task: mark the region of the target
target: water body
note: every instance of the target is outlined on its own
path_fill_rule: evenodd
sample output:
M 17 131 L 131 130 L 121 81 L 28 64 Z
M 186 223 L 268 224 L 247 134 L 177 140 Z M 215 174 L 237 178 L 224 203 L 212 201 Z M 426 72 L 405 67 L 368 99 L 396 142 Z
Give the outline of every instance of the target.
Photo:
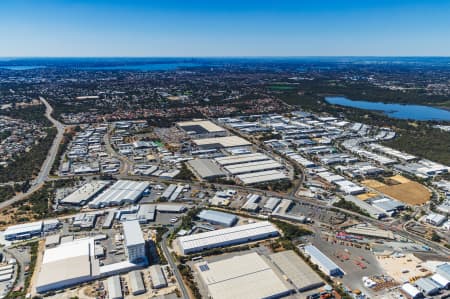
M 156 63 L 152 64 L 148 64 L 128 65 L 104 66 L 98 66 L 82 67 L 78 69 L 87 70 L 122 70 L 143 71 L 156 71 L 175 70 L 180 68 L 184 68 L 195 67 L 200 66 L 200 64 L 192 63 Z
M 29 70 L 34 69 L 43 68 L 46 66 L 31 66 L 33 65 L 25 66 L 1 66 L 0 64 L 0 69 L 17 70 L 15 71 Z
M 435 120 L 440 121 L 450 121 L 450 111 L 429 106 L 408 104 L 398 104 L 366 101 L 362 100 L 351 100 L 345 97 L 331 96 L 324 99 L 331 104 L 368 110 L 376 111 L 380 111 L 390 117 L 400 119 L 407 119 L 423 121 Z

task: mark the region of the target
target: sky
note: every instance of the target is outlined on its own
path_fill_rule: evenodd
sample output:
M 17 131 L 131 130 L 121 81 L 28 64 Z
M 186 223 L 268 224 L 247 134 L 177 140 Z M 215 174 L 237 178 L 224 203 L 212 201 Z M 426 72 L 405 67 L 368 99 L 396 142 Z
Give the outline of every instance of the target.
M 356 0 L 311 0 L 307 1 L 267 0 L 121 0 L 0 0 L 0 57 L 143 57 L 265 56 L 450 56 L 450 0 Z

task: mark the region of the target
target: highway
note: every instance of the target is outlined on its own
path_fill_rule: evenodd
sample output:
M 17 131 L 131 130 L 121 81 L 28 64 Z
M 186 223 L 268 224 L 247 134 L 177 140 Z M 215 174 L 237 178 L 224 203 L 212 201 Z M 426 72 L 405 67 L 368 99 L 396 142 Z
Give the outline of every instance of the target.
M 4 201 L 0 203 L 0 209 L 4 208 L 10 205 L 27 197 L 33 193 L 41 188 L 48 179 L 53 164 L 57 155 L 59 146 L 62 140 L 65 128 L 65 126 L 61 123 L 52 117 L 53 108 L 51 106 L 44 97 L 40 97 L 40 101 L 46 106 L 46 110 L 45 114 L 46 118 L 50 121 L 57 130 L 57 134 L 54 140 L 51 148 L 44 162 L 41 167 L 40 171 L 38 175 L 33 181 L 28 191 L 24 193 L 20 193 L 8 200 Z

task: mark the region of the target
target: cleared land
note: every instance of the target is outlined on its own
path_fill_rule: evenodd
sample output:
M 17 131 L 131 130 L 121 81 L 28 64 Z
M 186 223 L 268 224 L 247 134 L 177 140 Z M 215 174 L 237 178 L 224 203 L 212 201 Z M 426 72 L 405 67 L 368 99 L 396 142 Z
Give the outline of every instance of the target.
M 391 182 L 395 182 L 397 184 L 385 184 L 376 180 L 366 180 L 362 182 L 365 185 L 382 193 L 410 205 L 420 205 L 425 203 L 431 198 L 431 194 L 429 190 L 421 184 L 398 175 L 397 176 L 391 177 L 387 179 Z

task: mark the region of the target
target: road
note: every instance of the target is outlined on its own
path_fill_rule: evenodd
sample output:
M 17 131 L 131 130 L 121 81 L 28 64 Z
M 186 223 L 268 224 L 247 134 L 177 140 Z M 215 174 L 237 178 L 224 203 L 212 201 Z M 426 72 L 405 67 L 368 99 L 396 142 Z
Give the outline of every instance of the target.
M 120 171 L 120 175 L 126 175 L 130 172 L 132 163 L 127 157 L 123 156 L 116 152 L 112 146 L 110 141 L 111 135 L 111 128 L 109 127 L 107 132 L 104 136 L 104 142 L 106 151 L 111 154 L 111 156 L 116 158 L 120 160 L 121 162 Z
M 174 274 L 178 282 L 182 294 L 182 298 L 188 299 L 189 298 L 189 293 L 186 288 L 184 284 L 183 279 L 180 273 L 172 255 L 170 253 L 167 247 L 167 238 L 169 234 L 175 229 L 173 228 L 168 231 L 162 236 L 161 247 Z
M 4 208 L 10 205 L 27 197 L 36 191 L 40 189 L 48 178 L 53 164 L 57 155 L 59 146 L 62 140 L 65 128 L 65 126 L 61 123 L 52 117 L 53 108 L 51 106 L 44 97 L 40 97 L 41 102 L 46 106 L 46 110 L 45 114 L 46 118 L 50 121 L 57 130 L 57 134 L 54 140 L 51 148 L 44 162 L 41 167 L 40 171 L 38 175 L 33 181 L 29 190 L 25 193 L 20 193 L 8 200 L 4 201 L 0 203 L 0 209 Z

